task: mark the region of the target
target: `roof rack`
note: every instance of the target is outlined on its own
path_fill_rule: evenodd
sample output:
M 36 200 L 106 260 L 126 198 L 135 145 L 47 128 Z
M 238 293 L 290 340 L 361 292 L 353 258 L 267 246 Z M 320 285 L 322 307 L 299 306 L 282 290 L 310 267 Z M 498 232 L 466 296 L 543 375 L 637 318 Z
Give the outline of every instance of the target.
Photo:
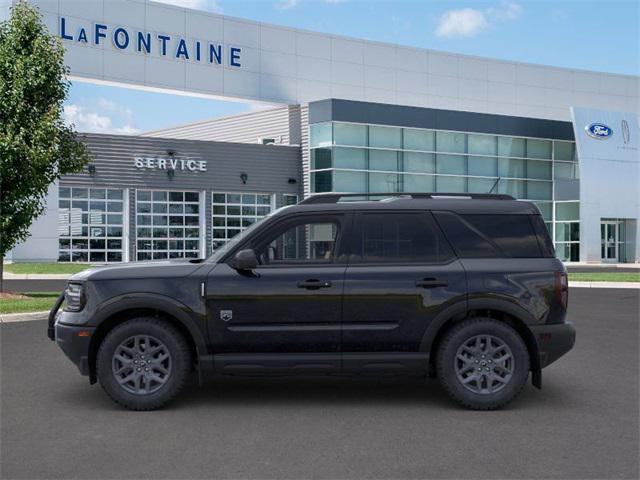
M 516 200 L 511 195 L 502 194 L 470 193 L 447 193 L 443 192 L 433 193 L 412 193 L 399 192 L 395 193 L 325 193 L 313 194 L 299 202 L 299 204 L 326 204 L 339 203 L 343 198 L 352 201 L 381 201 L 399 199 L 477 199 L 500 200 Z

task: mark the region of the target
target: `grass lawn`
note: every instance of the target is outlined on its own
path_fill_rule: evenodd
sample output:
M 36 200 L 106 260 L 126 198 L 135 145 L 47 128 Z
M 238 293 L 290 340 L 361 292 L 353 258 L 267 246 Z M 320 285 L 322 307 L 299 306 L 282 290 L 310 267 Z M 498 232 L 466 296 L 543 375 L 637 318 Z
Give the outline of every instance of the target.
M 61 263 L 13 263 L 9 264 L 4 264 L 4 271 L 17 274 L 73 274 L 84 270 L 92 266 L 87 264 Z
M 22 298 L 0 298 L 0 314 L 18 313 L 33 312 L 49 310 L 52 308 L 59 294 L 60 293 L 48 292 L 32 292 L 19 294 Z
M 569 280 L 572 281 L 603 282 L 640 282 L 640 272 L 593 272 L 595 273 L 587 272 L 569 272 Z

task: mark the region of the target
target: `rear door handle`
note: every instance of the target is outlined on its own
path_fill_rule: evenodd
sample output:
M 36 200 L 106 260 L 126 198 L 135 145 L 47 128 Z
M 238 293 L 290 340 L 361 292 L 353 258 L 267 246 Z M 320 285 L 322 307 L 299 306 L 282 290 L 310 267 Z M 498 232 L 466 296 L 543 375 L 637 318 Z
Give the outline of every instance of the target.
M 327 281 L 322 281 L 315 279 L 308 279 L 310 280 L 301 281 L 297 283 L 298 288 L 303 288 L 311 290 L 314 290 L 322 288 L 331 288 L 331 282 Z
M 427 288 L 431 288 L 444 287 L 448 286 L 448 282 L 443 280 L 438 280 L 434 278 L 424 278 L 426 279 L 419 280 L 415 282 L 415 287 Z

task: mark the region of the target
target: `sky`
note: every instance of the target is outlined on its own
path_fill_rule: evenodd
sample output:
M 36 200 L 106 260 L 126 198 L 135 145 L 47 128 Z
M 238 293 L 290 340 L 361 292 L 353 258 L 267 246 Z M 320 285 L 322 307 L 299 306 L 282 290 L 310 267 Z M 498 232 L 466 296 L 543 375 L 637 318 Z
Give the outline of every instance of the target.
M 161 0 L 167 3 L 269 23 L 372 40 L 470 55 L 564 67 L 634 75 L 640 75 L 640 3 L 636 0 L 617 1 L 605 0 L 562 1 L 544 0 L 453 1 L 419 0 L 408 1 L 334 0 Z M 210 100 L 84 83 L 74 81 L 65 108 L 65 117 L 78 131 L 132 134 L 265 107 L 256 104 Z

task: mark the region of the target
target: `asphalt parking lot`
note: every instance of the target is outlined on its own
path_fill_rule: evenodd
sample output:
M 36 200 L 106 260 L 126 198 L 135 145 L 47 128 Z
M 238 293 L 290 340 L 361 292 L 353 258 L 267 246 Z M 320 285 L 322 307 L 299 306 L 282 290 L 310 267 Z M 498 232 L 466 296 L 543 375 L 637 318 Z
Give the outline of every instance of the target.
M 114 405 L 97 385 L 91 387 L 46 336 L 44 321 L 4 324 L 1 328 L 1 429 L 0 446 L 2 478 L 574 478 L 639 478 L 639 290 L 571 289 L 571 317 L 578 330 L 576 349 L 544 371 L 542 391 L 529 386 L 507 410 L 492 412 L 469 412 L 452 405 L 434 379 L 424 383 L 417 379 L 252 379 L 234 378 L 209 380 L 203 388 L 193 386 L 165 411 L 139 413 L 126 411 Z

